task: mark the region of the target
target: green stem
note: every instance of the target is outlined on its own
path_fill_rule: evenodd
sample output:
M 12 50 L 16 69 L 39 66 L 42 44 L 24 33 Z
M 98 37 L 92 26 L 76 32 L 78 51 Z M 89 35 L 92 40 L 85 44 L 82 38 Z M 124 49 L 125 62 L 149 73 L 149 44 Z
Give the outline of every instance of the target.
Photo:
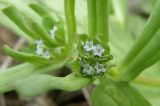
M 75 0 L 65 0 L 64 2 L 65 12 L 65 16 L 67 28 L 68 42 L 70 44 L 72 44 L 76 39 L 76 35 L 75 37 L 76 31 L 76 25 L 75 12 L 74 14 L 75 10 L 74 12 L 75 8 Z
M 119 76 L 119 79 L 127 81 L 130 81 L 137 77 L 139 74 L 147 68 L 151 66 L 157 62 L 158 62 L 160 58 L 159 59 L 160 53 L 160 46 L 158 45 L 159 43 L 160 35 L 159 37 L 160 33 L 160 28 L 156 33 L 143 49 L 133 61 L 125 68 L 122 69 L 124 70 L 120 72 L 118 78 Z
M 90 37 L 94 39 L 97 32 L 97 24 L 96 11 L 96 0 L 87 0 L 87 4 L 88 14 L 88 32 Z
M 149 41 L 150 41 L 152 37 L 154 37 L 155 34 L 160 27 L 160 23 L 159 18 L 160 20 L 160 0 L 157 0 L 157 2 L 152 12 L 150 17 L 147 22 L 142 32 L 132 48 L 129 52 L 121 62 L 118 67 L 121 71 L 122 70 L 130 64 L 138 55 Z
M 160 79 L 156 78 L 154 78 L 143 76 L 142 75 L 140 76 L 133 81 L 133 83 L 146 85 L 149 86 L 160 87 Z
M 97 0 L 96 2 L 96 6 L 97 20 L 97 34 L 101 34 L 106 36 L 103 38 L 106 42 L 107 43 L 108 43 L 109 29 L 109 0 Z

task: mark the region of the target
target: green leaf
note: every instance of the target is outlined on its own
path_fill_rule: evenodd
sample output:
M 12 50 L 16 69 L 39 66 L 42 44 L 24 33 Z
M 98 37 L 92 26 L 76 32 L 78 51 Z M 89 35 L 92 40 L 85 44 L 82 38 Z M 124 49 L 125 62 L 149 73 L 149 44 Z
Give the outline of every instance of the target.
M 105 79 L 104 79 L 96 88 L 93 92 L 92 96 L 93 106 L 151 106 L 149 102 L 137 92 L 137 90 L 135 89 L 127 83 L 123 82 L 115 82 Z
M 101 40 L 103 43 L 104 41 L 107 46 L 108 44 L 108 42 L 109 38 L 108 40 L 109 34 L 109 0 L 97 0 L 96 3 L 96 9 L 97 23 L 97 35 L 98 33 L 97 37 L 100 33 L 100 35 L 104 35 Z M 101 38 L 100 36 L 99 38 Z
M 91 39 L 92 37 L 94 40 L 96 33 L 97 35 L 97 23 L 96 10 L 96 1 L 94 0 L 87 0 L 87 4 L 88 14 L 87 12 L 88 16 L 88 33 Z
M 15 8 L 12 4 L 11 6 L 5 8 L 1 11 L 13 22 L 23 31 L 27 34 L 29 34 L 27 35 L 35 39 L 38 37 L 35 33 L 30 30 L 28 30 L 30 29 L 26 26 L 24 17 L 21 17 L 24 15 L 20 14 L 20 13 L 16 8 L 16 6 Z
M 14 86 L 16 82 L 28 77 L 33 75 L 47 72 L 54 71 L 55 71 L 62 67 L 65 63 L 65 61 L 60 61 L 62 62 L 57 61 L 57 62 L 51 65 L 38 65 L 26 63 L 18 65 L 14 67 L 4 70 L 2 71 L 4 72 L 0 73 L 0 93 L 2 93 L 13 90 L 14 88 Z
M 26 63 L 24 63 L 19 65 L 18 65 L 8 69 L 4 70 L 2 70 L 2 72 L 0 74 L 0 93 L 5 92 L 12 90 L 12 87 L 9 87 L 9 84 L 13 83 L 15 80 L 18 80 L 24 77 L 35 73 L 37 69 L 43 67 L 39 65 L 34 65 Z
M 34 22 L 32 22 L 31 25 L 32 30 L 33 30 L 43 39 L 45 44 L 50 47 L 55 47 L 56 45 L 56 41 L 51 38 L 50 36 L 41 26 Z
M 160 0 L 157 0 L 157 1 L 153 10 L 143 30 L 141 34 L 140 33 L 140 37 L 137 40 L 134 45 L 129 52 L 125 57 L 123 61 L 120 63 L 118 67 L 120 68 L 118 69 L 123 71 L 123 68 L 127 67 L 138 55 L 150 40 L 151 38 L 155 36 L 155 34 L 160 27 L 160 20 L 159 22 L 160 16 Z
M 144 97 L 148 99 L 148 100 L 152 105 L 153 106 L 159 106 L 160 104 L 159 100 L 160 102 L 160 96 L 159 95 L 160 91 L 159 88 L 152 87 L 148 86 L 140 85 L 141 84 L 135 86 L 134 84 L 134 86 L 140 91 L 138 92 L 142 92 L 140 93 L 144 95 L 142 96 L 146 96 Z
M 50 16 L 47 16 L 43 18 L 42 23 L 44 28 L 47 32 L 51 32 L 50 31 L 56 23 Z
M 55 44 L 61 45 L 65 45 L 66 39 L 66 35 L 64 29 L 64 24 L 60 21 L 61 22 L 57 22 L 53 21 L 51 17 L 49 16 L 47 16 L 43 18 L 42 23 L 44 28 L 48 34 L 50 34 L 50 30 L 55 26 L 59 29 L 55 32 L 55 38 L 53 42 L 55 42 Z
M 23 61 L 24 61 L 36 64 L 49 64 L 51 61 L 42 57 L 38 56 L 34 55 L 36 54 L 32 54 L 21 52 L 15 51 L 10 48 L 9 47 L 5 45 L 4 47 L 4 51 L 10 56 L 18 60 Z
M 160 28 L 157 32 L 143 49 L 138 56 L 134 59 L 132 63 L 127 66 L 126 67 L 125 69 L 124 67 L 122 72 L 120 72 L 119 77 L 119 79 L 127 81 L 130 81 L 134 79 L 138 75 L 145 69 L 151 66 L 160 60 L 160 48 L 159 44 L 160 34 Z
M 67 28 L 68 42 L 72 47 L 74 45 L 72 45 L 76 40 L 76 30 L 77 30 L 76 26 L 75 11 L 75 0 L 66 0 L 64 1 L 65 13 L 65 19 Z
M 44 7 L 40 5 L 35 3 L 31 3 L 30 5 L 29 3 L 29 7 L 32 9 L 38 14 L 43 17 L 48 16 L 50 15 L 46 8 L 44 8 Z
M 81 76 L 79 76 L 75 73 L 71 73 L 73 74 L 68 75 L 65 77 L 56 77 L 48 75 L 43 74 L 39 75 L 35 75 L 24 79 L 15 83 L 16 89 L 20 94 L 27 96 L 35 96 L 45 92 L 49 90 L 59 89 L 60 90 L 73 91 L 78 90 L 87 85 L 92 81 L 88 78 Z

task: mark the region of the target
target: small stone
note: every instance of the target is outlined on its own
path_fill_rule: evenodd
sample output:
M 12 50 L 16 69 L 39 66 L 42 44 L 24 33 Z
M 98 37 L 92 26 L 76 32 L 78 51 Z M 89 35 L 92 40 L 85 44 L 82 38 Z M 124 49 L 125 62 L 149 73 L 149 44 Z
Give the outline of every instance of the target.
M 98 56 L 101 57 L 105 50 L 101 45 L 97 44 L 93 46 L 93 52 L 92 52 L 94 56 Z
M 92 51 L 93 47 L 93 41 L 87 41 L 85 45 L 84 44 L 84 49 L 87 53 L 88 52 Z

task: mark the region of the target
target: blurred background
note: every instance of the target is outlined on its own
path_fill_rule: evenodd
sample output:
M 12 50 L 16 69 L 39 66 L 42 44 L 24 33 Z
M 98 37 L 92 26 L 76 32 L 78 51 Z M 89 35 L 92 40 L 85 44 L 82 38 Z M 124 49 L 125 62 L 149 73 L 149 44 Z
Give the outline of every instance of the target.
M 92 89 L 92 87 L 90 86 L 86 88 L 85 89 L 73 92 L 68 92 L 56 90 L 57 91 L 51 91 L 39 96 L 30 98 L 19 95 L 14 91 L 3 94 L 0 94 L 0 106 L 89 106 L 91 101 L 89 96 Z M 14 60 L 5 55 L 3 51 L 3 45 L 6 44 L 15 49 L 19 49 L 22 46 L 26 44 L 26 41 L 20 36 L 24 35 L 24 37 L 26 37 L 23 33 L 19 31 L 12 25 L 13 23 L 8 22 L 8 20 L 4 18 L 3 14 L 1 12 L 0 15 L 0 72 L 4 69 L 15 65 L 21 63 L 19 62 Z M 154 5 L 156 0 L 128 0 L 128 11 L 137 18 L 141 20 L 141 22 L 135 21 L 134 19 L 132 23 L 137 22 L 138 26 L 139 26 L 134 33 L 139 33 L 139 32 L 143 27 L 145 21 L 147 20 Z M 50 9 L 53 10 L 58 8 L 59 11 L 57 11 L 60 15 L 63 14 L 63 4 L 60 4 L 62 0 L 35 0 L 35 2 L 42 4 L 46 6 Z M 32 0 L 0 0 L 0 9 L 4 8 L 5 6 L 10 4 L 11 3 L 16 4 L 18 8 L 24 9 L 23 6 L 27 3 L 31 1 Z M 69 70 L 65 67 L 64 67 L 60 70 L 64 70 L 56 73 L 57 76 L 64 76 L 68 74 Z M 56 2 L 60 2 L 56 4 L 57 5 L 51 3 L 52 1 Z M 130 27 L 136 29 L 134 28 L 136 27 L 131 25 Z M 82 11 L 86 11 L 85 8 L 84 10 L 80 10 Z M 83 8 L 80 5 L 79 8 Z M 14 33 L 15 31 L 19 33 Z M 79 12 L 78 17 L 80 14 Z

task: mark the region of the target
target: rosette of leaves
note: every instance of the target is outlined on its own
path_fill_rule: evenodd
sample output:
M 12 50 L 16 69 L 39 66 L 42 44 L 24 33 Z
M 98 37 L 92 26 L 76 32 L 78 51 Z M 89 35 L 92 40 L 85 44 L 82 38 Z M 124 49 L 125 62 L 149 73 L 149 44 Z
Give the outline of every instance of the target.
M 153 101 L 148 98 L 150 94 L 146 96 L 148 100 L 146 100 L 134 87 L 141 91 L 144 89 L 137 87 L 135 83 L 143 84 L 149 86 L 159 87 L 159 79 L 149 79 L 143 76 L 148 73 L 143 70 L 155 70 L 158 66 L 157 64 L 160 59 L 159 43 L 160 13 L 160 0 L 157 1 L 148 20 L 145 24 L 141 32 L 135 32 L 135 26 L 140 27 L 134 22 L 134 30 L 129 27 L 128 25 L 133 17 L 129 17 L 127 10 L 127 0 L 118 1 L 114 0 L 110 1 L 106 0 L 89 0 L 82 2 L 87 5 L 87 12 L 88 24 L 82 25 L 81 24 L 84 20 L 79 21 L 79 17 L 80 11 L 77 16 L 75 9 L 79 6 L 75 7 L 75 0 L 62 0 L 64 3 L 65 20 L 57 17 L 58 21 L 56 21 L 48 11 L 41 6 L 36 4 L 31 4 L 29 5 L 35 12 L 39 14 L 42 19 L 41 24 L 35 23 L 32 18 L 26 17 L 24 22 L 22 15 L 17 15 L 21 13 L 12 6 L 7 7 L 2 10 L 4 14 L 10 18 L 20 29 L 33 39 L 31 43 L 30 48 L 26 47 L 21 52 L 14 51 L 8 47 L 5 47 L 5 51 L 11 56 L 22 61 L 28 62 L 9 69 L 6 71 L 0 74 L 0 92 L 6 92 L 12 90 L 16 90 L 23 95 L 32 96 L 39 94 L 48 90 L 57 89 L 71 91 L 78 90 L 87 85 L 92 84 L 96 85 L 95 89 L 92 93 L 92 100 L 93 106 L 148 106 L 152 105 L 147 101 L 149 100 L 154 105 Z M 82 72 L 88 62 L 92 67 L 98 63 L 106 67 L 104 67 L 107 71 L 97 75 L 95 69 L 89 76 Z M 58 69 L 66 64 L 72 71 L 71 74 L 64 77 L 55 77 L 45 73 Z M 43 41 L 45 51 L 46 50 L 52 55 L 46 58 L 45 56 L 36 54 L 36 48 L 35 41 L 38 39 Z M 88 26 L 88 32 L 80 35 L 78 29 L 81 25 L 81 30 L 86 30 L 84 26 Z M 100 45 L 101 49 L 98 55 L 94 53 L 94 49 L 95 45 Z M 92 42 L 91 50 L 85 48 L 86 42 Z M 50 32 L 58 32 L 55 35 L 54 39 L 50 36 Z M 57 26 L 57 31 L 55 31 L 54 26 Z M 138 22 L 145 23 L 139 20 L 138 19 Z M 143 91 L 144 96 L 146 92 Z M 45 3 L 42 0 L 41 3 Z

